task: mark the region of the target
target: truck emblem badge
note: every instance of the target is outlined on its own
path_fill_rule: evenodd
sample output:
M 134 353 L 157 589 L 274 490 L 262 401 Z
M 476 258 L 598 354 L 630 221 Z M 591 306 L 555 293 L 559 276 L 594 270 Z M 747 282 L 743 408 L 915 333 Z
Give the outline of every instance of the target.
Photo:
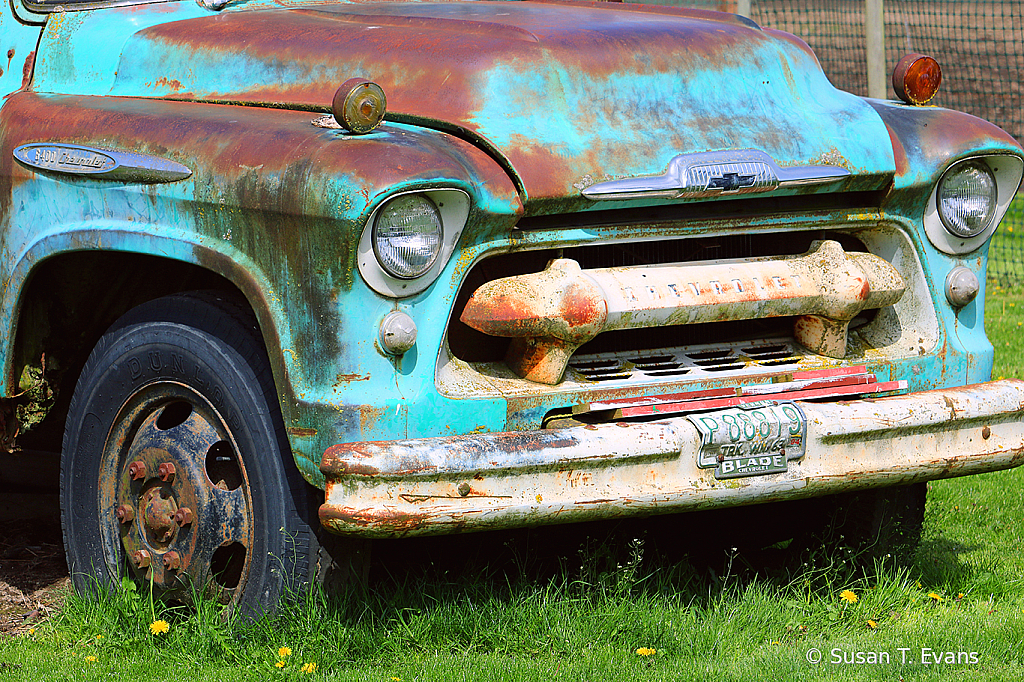
M 190 169 L 176 162 L 148 155 L 68 144 L 32 143 L 19 146 L 13 150 L 14 159 L 32 170 L 130 182 L 146 183 L 171 182 L 187 178 L 192 174 Z
M 732 172 L 728 172 L 712 178 L 708 186 L 709 189 L 720 189 L 724 192 L 736 191 L 742 187 L 753 187 L 756 176 L 752 174 L 746 175 L 742 175 Z
M 706 198 L 728 193 L 742 194 L 764 192 L 787 187 L 833 183 L 849 177 L 851 172 L 836 166 L 814 165 L 782 168 L 767 153 L 754 149 L 745 149 L 680 155 L 672 158 L 664 175 L 628 178 L 592 184 L 581 190 L 583 195 L 592 200 L 621 200 L 639 198 Z

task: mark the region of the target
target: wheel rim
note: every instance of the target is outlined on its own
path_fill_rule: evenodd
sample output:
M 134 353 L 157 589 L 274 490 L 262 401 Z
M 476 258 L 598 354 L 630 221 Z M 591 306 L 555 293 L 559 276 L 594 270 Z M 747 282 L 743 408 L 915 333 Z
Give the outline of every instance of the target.
M 107 563 L 119 573 L 126 565 L 128 575 L 152 585 L 165 596 L 187 599 L 195 590 L 226 603 L 241 593 L 250 565 L 253 535 L 252 499 L 242 457 L 235 438 L 222 414 L 204 397 L 186 385 L 162 381 L 137 390 L 123 405 L 104 445 L 100 469 L 100 524 Z

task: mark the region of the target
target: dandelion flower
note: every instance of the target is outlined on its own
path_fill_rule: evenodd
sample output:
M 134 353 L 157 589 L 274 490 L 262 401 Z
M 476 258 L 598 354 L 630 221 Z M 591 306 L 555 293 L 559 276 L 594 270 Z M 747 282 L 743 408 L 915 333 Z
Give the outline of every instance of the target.
M 283 660 L 278 660 L 274 664 L 276 668 L 282 668 L 285 666 L 285 662 Z
M 961 600 L 964 598 L 965 594 L 961 592 L 962 593 L 958 593 L 957 600 Z
M 85 656 L 84 660 L 89 663 L 96 663 L 98 659 L 95 655 Z
M 849 590 L 845 590 L 840 594 L 840 598 L 844 601 L 850 603 L 857 603 L 858 599 L 857 595 L 853 591 Z
M 652 655 L 656 653 L 656 649 L 650 648 L 642 647 L 637 649 L 635 653 L 640 656 L 646 657 Z
M 936 602 L 941 602 L 943 601 L 943 597 L 938 594 L 934 592 L 930 592 L 927 596 Z
M 877 623 L 873 620 L 869 619 L 868 621 L 867 619 L 867 624 L 870 629 L 874 629 L 877 628 Z
M 916 586 L 917 588 L 921 588 L 922 587 L 922 583 L 920 581 L 916 581 Z
M 301 672 L 308 674 L 314 673 L 316 671 L 317 667 L 316 663 L 312 662 L 309 662 L 302 665 L 300 669 Z
M 99 640 L 103 638 L 103 635 L 101 634 L 97 634 L 95 637 L 96 640 Z
M 284 658 L 293 654 L 291 647 L 283 646 L 278 649 L 278 657 Z
M 399 677 L 391 677 L 392 682 L 402 682 L 401 678 Z
M 149 625 L 149 629 L 152 635 L 156 635 L 165 634 L 169 631 L 169 625 L 166 621 L 161 619 L 153 622 Z
M 28 633 L 30 635 L 34 635 L 35 633 L 35 628 L 29 628 Z

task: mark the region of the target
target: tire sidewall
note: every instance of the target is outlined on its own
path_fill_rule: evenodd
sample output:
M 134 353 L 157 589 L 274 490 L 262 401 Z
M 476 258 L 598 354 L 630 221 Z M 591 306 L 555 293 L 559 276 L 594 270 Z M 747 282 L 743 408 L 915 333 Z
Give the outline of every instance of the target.
M 69 414 L 62 457 L 62 516 L 69 567 L 75 587 L 81 592 L 116 583 L 127 570 L 122 546 L 105 541 L 101 523 L 116 524 L 114 505 L 101 499 L 103 450 L 123 406 L 140 392 L 169 381 L 184 386 L 202 396 L 216 411 L 235 441 L 249 491 L 253 532 L 247 558 L 248 568 L 234 606 L 249 613 L 275 606 L 295 573 L 304 569 L 300 549 L 309 544 L 293 536 L 309 532 L 295 511 L 290 478 L 296 477 L 272 389 L 268 392 L 265 367 L 259 367 L 260 353 L 246 341 L 247 331 L 229 316 L 204 315 L 195 325 L 174 321 L 144 321 L 115 325 L 96 346 L 79 380 Z

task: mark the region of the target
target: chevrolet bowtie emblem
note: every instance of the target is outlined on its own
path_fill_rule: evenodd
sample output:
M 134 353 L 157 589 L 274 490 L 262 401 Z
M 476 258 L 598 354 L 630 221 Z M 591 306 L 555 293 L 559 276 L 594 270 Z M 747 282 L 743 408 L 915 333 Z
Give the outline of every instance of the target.
M 711 198 L 726 193 L 742 194 L 764 192 L 786 187 L 832 183 L 849 177 L 851 173 L 842 167 L 817 165 L 781 168 L 768 153 L 754 149 L 744 149 L 679 155 L 672 159 L 663 175 L 628 178 L 594 184 L 582 189 L 583 195 L 592 200 L 621 200 L 637 198 Z
M 751 174 L 743 175 L 731 172 L 727 172 L 719 176 L 713 177 L 708 184 L 707 189 L 720 189 L 724 192 L 735 191 L 742 187 L 750 187 L 754 185 L 756 175 Z

